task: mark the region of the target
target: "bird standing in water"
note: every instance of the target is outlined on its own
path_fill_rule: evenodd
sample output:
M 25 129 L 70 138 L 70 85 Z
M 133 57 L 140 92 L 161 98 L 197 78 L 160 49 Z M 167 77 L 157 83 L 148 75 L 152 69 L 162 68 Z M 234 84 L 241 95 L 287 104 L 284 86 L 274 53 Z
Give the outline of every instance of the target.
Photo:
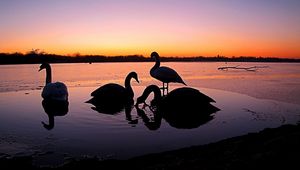
M 162 86 L 163 92 L 163 96 L 164 94 L 164 90 L 166 89 L 168 95 L 168 84 L 172 82 L 175 83 L 181 83 L 185 85 L 187 85 L 186 84 L 175 70 L 171 68 L 163 66 L 160 66 L 160 58 L 158 53 L 156 52 L 152 52 L 150 57 L 155 59 L 155 65 L 151 68 L 150 73 L 151 76 L 156 79 L 162 82 L 163 82 L 163 88 Z M 165 88 L 165 84 L 166 82 L 166 86 Z

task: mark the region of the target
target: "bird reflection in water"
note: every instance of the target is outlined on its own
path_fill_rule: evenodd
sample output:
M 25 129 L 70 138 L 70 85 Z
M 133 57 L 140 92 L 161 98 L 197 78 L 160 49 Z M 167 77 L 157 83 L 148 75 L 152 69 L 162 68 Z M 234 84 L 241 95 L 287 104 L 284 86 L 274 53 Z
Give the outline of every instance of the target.
M 150 130 L 156 130 L 160 128 L 161 124 L 161 120 L 163 119 L 171 126 L 178 129 L 189 129 L 196 128 L 208 122 L 214 118 L 213 113 L 216 113 L 215 112 L 207 110 L 202 110 L 198 108 L 183 108 L 179 110 L 173 109 L 166 110 L 162 111 L 157 108 L 152 109 L 154 108 L 152 106 L 148 106 L 153 114 L 154 116 L 153 118 L 149 118 L 145 112 L 145 109 L 142 109 L 135 105 L 138 114 L 142 119 L 146 127 Z
M 125 103 L 121 102 L 107 103 L 106 104 L 100 103 L 95 102 L 97 101 L 92 102 L 90 101 L 88 102 L 94 106 L 90 108 L 92 109 L 98 112 L 98 113 L 112 115 L 116 115 L 124 111 L 125 111 L 126 119 L 127 121 L 128 119 L 128 123 L 134 125 L 138 123 L 138 121 L 137 119 L 133 119 L 131 114 L 133 107 L 133 103 Z
M 153 113 L 153 118 L 149 118 L 147 114 L 146 114 L 144 109 L 146 108 L 141 109 L 137 106 L 139 105 L 135 105 L 136 110 L 138 115 L 143 121 L 145 126 L 150 130 L 155 130 L 159 129 L 161 125 L 162 115 L 158 112 L 156 111 L 158 110 L 151 110 L 151 107 L 149 107 L 150 109 Z
M 48 124 L 42 121 L 43 126 L 48 130 L 50 130 L 54 128 L 54 117 L 57 116 L 64 116 L 68 113 L 68 109 L 69 103 L 67 100 L 57 100 L 45 99 L 42 101 L 42 105 L 43 107 L 45 112 L 48 116 L 49 121 Z
M 179 88 L 172 91 L 166 96 L 162 96 L 159 88 L 155 85 L 151 85 L 146 88 L 141 96 L 137 100 L 136 107 L 139 114 L 145 116 L 145 114 L 143 115 L 143 110 L 139 109 L 139 104 L 145 103 L 145 102 L 149 95 L 153 92 L 154 94 L 154 98 L 151 102 L 149 108 L 153 111 L 154 117 L 159 118 L 163 118 L 171 126 L 177 128 L 183 129 L 187 129 L 196 128 L 208 122 L 213 119 L 213 113 L 221 110 L 209 103 L 215 102 L 213 99 L 202 93 L 196 89 L 187 87 Z M 144 124 L 148 127 L 147 123 Z M 147 120 L 144 117 L 143 120 Z M 159 122 L 160 125 L 160 119 Z

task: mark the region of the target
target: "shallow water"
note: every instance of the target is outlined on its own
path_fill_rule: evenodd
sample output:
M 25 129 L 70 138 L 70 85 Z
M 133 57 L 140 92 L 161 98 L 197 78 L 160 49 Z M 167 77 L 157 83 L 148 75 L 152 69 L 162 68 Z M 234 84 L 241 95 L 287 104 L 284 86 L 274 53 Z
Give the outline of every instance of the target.
M 124 159 L 144 154 L 164 151 L 213 142 L 223 139 L 258 131 L 268 127 L 277 127 L 283 124 L 294 124 L 300 121 L 300 104 L 282 102 L 277 100 L 259 99 L 245 94 L 250 91 L 244 90 L 244 94 L 202 87 L 203 82 L 210 83 L 209 79 L 221 81 L 227 85 L 242 79 L 261 82 L 274 80 L 271 83 L 286 82 L 293 77 L 294 83 L 298 83 L 298 68 L 292 65 L 290 70 L 276 76 L 270 73 L 275 71 L 271 70 L 280 66 L 275 65 L 270 68 L 253 73 L 241 71 L 222 72 L 214 69 L 221 63 L 208 63 L 208 65 L 187 63 L 187 67 L 185 63 L 163 63 L 177 69 L 187 83 L 202 92 L 211 97 L 217 102 L 212 105 L 222 109 L 213 114 L 213 119 L 201 124 L 194 128 L 179 129 L 171 125 L 163 119 L 157 130 L 150 130 L 141 116 L 137 114 L 136 108 L 132 108 L 130 116 L 123 111 L 114 115 L 99 113 L 93 109 L 91 104 L 85 103 L 90 97 L 90 93 L 99 86 L 108 82 L 122 83 L 125 76 L 129 71 L 137 67 L 137 71 L 142 82 L 139 84 L 132 82 L 135 94 L 135 98 L 141 95 L 146 85 L 159 83 L 149 77 L 148 72 L 142 72 L 153 65 L 148 63 L 135 64 L 123 63 L 117 63 L 107 64 L 58 64 L 53 66 L 53 79 L 63 81 L 68 85 L 69 93 L 69 109 L 67 114 L 54 117 L 54 127 L 48 131 L 41 122 L 48 123 L 48 117 L 42 105 L 41 91 L 44 81 L 44 73 L 37 73 L 38 65 L 0 66 L 2 74 L 7 73 L 5 78 L 1 76 L 0 111 L 0 156 L 7 156 L 34 155 L 34 160 L 37 165 L 53 165 L 61 163 L 68 157 L 97 156 L 104 159 L 111 158 Z M 146 108 L 146 114 L 150 119 L 153 123 L 153 114 L 150 109 Z M 171 84 L 171 89 L 182 87 L 177 84 Z M 75 69 L 83 73 L 74 75 Z M 299 91 L 299 86 L 290 86 Z M 287 76 L 285 80 L 280 79 L 283 75 Z M 262 90 L 262 87 L 256 87 L 257 91 Z M 20 70 L 16 77 L 12 75 Z M 246 87 L 260 84 L 251 84 Z M 17 86 L 16 82 L 20 82 Z
M 300 74 L 300 63 L 246 63 L 202 62 L 164 62 L 160 65 L 172 67 L 181 75 L 183 79 L 189 86 L 204 87 L 236 92 L 263 99 L 271 99 L 291 103 L 300 104 Z M 151 62 L 144 62 L 140 63 L 96 63 L 90 64 L 84 63 L 78 64 L 52 64 L 53 81 L 62 81 L 69 87 L 86 87 L 99 86 L 111 82 L 123 84 L 124 78 L 129 72 L 134 71 L 138 73 L 140 81 L 140 85 L 146 86 L 150 84 L 155 84 L 160 85 L 162 84 L 150 77 L 149 71 L 154 64 Z M 44 86 L 45 80 L 45 71 L 38 72 L 39 65 L 35 64 L 27 65 L 0 65 L 0 92 L 26 90 L 40 89 Z M 267 66 L 267 68 L 261 68 L 254 72 L 242 70 L 235 70 L 221 71 L 216 68 L 224 66 L 238 66 L 242 67 L 261 66 Z

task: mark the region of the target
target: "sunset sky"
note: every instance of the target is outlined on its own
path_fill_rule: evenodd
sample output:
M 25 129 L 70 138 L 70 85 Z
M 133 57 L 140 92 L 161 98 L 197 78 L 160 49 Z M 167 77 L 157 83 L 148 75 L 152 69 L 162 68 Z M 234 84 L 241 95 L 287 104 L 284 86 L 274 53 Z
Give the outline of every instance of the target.
M 48 53 L 53 53 L 67 55 L 76 53 L 87 54 L 114 55 L 123 55 L 140 54 L 148 57 L 152 51 L 156 51 L 163 56 L 214 56 L 218 55 L 231 56 L 262 56 L 300 58 L 300 0 L 294 0 L 46 0 L 0 0 L 0 52 L 26 52 L 34 48 L 43 50 Z

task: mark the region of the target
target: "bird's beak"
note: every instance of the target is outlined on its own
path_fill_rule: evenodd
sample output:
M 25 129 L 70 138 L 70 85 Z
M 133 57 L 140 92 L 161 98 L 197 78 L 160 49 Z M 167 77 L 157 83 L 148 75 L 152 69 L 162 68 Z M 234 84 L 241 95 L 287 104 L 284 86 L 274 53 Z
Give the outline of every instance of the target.
M 38 72 L 42 70 L 42 69 L 41 67 L 38 71 Z
M 139 84 L 140 83 L 137 77 L 136 80 Z

